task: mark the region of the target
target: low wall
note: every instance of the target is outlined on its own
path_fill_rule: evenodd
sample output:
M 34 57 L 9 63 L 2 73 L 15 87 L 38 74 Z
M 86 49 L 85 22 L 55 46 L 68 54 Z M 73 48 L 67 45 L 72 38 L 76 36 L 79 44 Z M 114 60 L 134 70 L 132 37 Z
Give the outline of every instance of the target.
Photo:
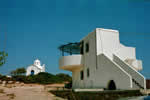
M 64 99 L 71 100 L 116 100 L 123 97 L 127 97 L 138 96 L 142 96 L 142 95 L 139 90 L 124 90 L 120 91 L 122 90 L 118 91 L 120 90 L 116 91 L 118 90 L 114 91 L 107 91 L 93 92 L 94 91 L 90 92 L 74 92 L 70 90 L 71 91 L 50 91 L 50 92 L 59 97 L 66 98 Z

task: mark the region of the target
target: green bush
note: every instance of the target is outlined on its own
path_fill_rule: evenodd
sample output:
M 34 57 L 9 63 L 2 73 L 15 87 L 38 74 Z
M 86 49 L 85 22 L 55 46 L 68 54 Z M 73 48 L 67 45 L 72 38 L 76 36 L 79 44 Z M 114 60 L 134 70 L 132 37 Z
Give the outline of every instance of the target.
M 71 89 L 72 87 L 72 82 L 67 83 L 65 84 L 65 88 Z
M 26 76 L 22 75 L 18 75 L 16 76 L 12 76 L 12 80 L 14 81 L 18 81 L 23 82 L 26 80 Z
M 56 76 L 49 73 L 45 73 L 44 72 L 40 73 L 36 75 L 32 76 L 36 83 L 45 84 L 56 83 L 61 82 L 63 81 L 59 81 L 59 80 Z M 31 77 L 30 75 L 29 77 Z
M 21 68 L 17 68 L 17 69 L 10 72 L 11 75 L 13 76 L 20 75 L 24 75 L 26 73 L 26 69 L 23 67 Z
M 60 79 L 58 80 L 65 81 L 72 82 L 72 78 L 67 74 L 61 73 L 55 75 Z
M 49 73 L 43 72 L 40 73 L 36 75 L 25 76 L 23 75 L 18 75 L 12 76 L 12 80 L 17 81 L 23 82 L 26 83 L 32 83 L 47 84 L 58 83 L 62 83 L 67 81 L 70 82 L 72 80 L 70 76 L 66 74 L 61 74 L 63 73 L 55 75 Z
M 1 75 L 0 73 L 0 80 L 4 81 L 8 81 L 13 80 L 11 78 L 4 76 L 6 75 Z

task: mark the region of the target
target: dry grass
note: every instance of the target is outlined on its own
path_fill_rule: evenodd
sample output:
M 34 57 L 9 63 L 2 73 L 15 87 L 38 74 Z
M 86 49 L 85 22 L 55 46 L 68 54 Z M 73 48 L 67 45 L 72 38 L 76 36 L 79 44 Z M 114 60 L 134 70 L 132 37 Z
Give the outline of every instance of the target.
M 10 99 L 14 99 L 16 97 L 14 93 L 10 93 L 12 94 L 7 94 L 7 97 L 8 95 Z
M 0 89 L 0 93 L 4 93 L 4 90 L 2 89 Z
M 7 85 L 4 87 L 8 88 L 12 88 L 12 85 Z

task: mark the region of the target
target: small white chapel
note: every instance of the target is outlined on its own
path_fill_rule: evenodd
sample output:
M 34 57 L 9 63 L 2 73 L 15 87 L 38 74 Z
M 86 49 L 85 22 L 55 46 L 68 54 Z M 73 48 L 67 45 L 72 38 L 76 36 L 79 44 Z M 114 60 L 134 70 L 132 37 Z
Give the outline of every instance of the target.
M 45 65 L 44 63 L 41 67 L 41 63 L 39 59 L 37 59 L 33 62 L 35 63 L 27 67 L 26 72 L 26 76 L 33 75 L 35 75 L 41 72 L 45 72 Z

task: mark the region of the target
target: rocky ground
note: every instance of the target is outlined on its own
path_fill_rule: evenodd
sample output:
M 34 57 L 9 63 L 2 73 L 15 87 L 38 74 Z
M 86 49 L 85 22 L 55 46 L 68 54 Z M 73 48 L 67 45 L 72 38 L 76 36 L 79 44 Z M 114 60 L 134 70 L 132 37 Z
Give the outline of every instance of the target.
M 48 93 L 48 89 L 43 85 L 33 84 L 11 84 L 7 85 L 0 85 L 0 100 L 65 100 L 61 98 L 55 96 L 49 92 Z M 60 84 L 61 85 L 57 84 L 56 84 L 56 86 L 63 86 Z M 49 85 L 51 86 L 55 86 L 54 83 L 53 85 Z

